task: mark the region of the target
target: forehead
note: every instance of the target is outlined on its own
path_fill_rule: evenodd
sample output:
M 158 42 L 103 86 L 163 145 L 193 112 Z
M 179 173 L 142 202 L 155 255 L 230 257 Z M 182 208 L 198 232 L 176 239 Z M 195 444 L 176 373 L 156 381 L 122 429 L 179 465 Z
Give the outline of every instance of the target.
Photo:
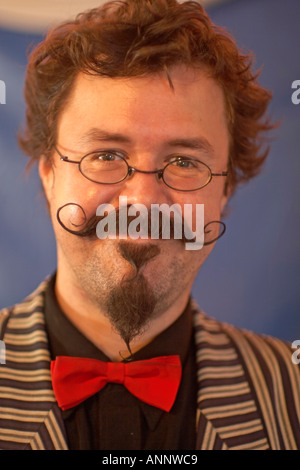
M 67 136 L 72 136 L 72 141 L 77 145 L 89 143 L 96 129 L 126 136 L 132 140 L 148 142 L 160 142 L 177 137 L 205 137 L 214 141 L 222 139 L 228 146 L 228 133 L 224 95 L 222 89 L 214 79 L 209 77 L 205 69 L 193 69 L 179 66 L 170 69 L 170 76 L 173 86 L 171 88 L 167 75 L 163 73 L 139 77 L 113 78 L 102 77 L 80 73 L 76 78 L 73 88 L 66 105 L 60 116 L 58 127 L 58 138 L 59 142 Z

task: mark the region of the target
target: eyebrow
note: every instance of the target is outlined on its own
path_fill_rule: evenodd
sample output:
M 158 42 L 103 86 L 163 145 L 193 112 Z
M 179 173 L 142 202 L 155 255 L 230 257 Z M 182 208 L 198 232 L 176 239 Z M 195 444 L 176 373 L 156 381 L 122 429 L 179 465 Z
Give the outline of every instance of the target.
M 167 142 L 168 146 L 177 147 L 182 147 L 187 148 L 193 150 L 200 150 L 205 152 L 209 154 L 213 154 L 214 153 L 214 149 L 212 145 L 206 138 L 202 137 L 197 137 L 195 138 L 180 138 L 172 140 L 171 140 Z
M 85 144 L 95 142 L 115 142 L 129 144 L 133 143 L 131 139 L 123 134 L 112 132 L 107 131 L 97 128 L 92 128 L 79 139 L 79 143 Z M 203 151 L 208 154 L 214 154 L 214 149 L 212 145 L 206 138 L 202 137 L 194 137 L 190 138 L 178 138 L 169 140 L 165 142 L 165 146 L 179 148 L 185 148 L 193 150 L 199 150 Z
M 131 143 L 131 139 L 122 134 L 106 131 L 96 128 L 92 128 L 79 139 L 79 142 L 84 144 L 85 143 L 89 143 L 99 141 L 105 141 L 103 142 L 109 141 L 113 141 L 123 143 Z

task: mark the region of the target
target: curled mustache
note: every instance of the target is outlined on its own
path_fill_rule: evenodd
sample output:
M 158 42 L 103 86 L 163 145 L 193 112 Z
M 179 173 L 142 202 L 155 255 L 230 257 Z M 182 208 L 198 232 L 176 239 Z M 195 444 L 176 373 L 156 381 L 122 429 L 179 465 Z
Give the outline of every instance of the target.
M 99 222 L 101 222 L 107 215 L 100 216 L 94 215 L 88 220 L 85 212 L 82 206 L 76 203 L 67 203 L 59 208 L 57 211 L 57 219 L 62 228 L 73 235 L 93 239 L 97 239 L 96 229 Z M 226 230 L 226 226 L 224 222 L 219 220 L 215 220 L 207 223 L 204 227 L 205 240 L 203 246 L 209 245 L 215 242 L 223 236 Z M 70 228 L 63 222 L 61 214 L 66 207 L 76 208 L 80 212 L 76 214 L 76 219 L 80 218 L 80 223 L 71 220 L 69 216 L 68 224 L 75 229 Z M 190 238 L 185 235 L 184 219 L 181 220 L 182 226 L 182 236 L 180 239 L 176 238 L 179 242 L 185 243 L 187 242 L 191 243 L 196 242 L 196 237 Z M 216 223 L 221 229 L 218 235 L 214 238 L 210 240 L 205 239 L 213 231 L 211 226 Z M 170 229 L 170 239 L 175 239 L 174 235 L 175 233 L 175 226 L 174 217 L 169 217 Z M 163 239 L 163 232 L 162 215 L 160 212 L 159 217 L 159 226 L 158 239 Z M 128 210 L 131 205 L 127 205 L 127 234 L 128 232 L 128 228 L 131 222 L 136 219 L 137 215 L 128 215 Z M 116 235 L 119 235 L 119 220 L 120 208 L 115 209 L 116 221 Z M 148 215 L 148 237 L 151 238 L 151 212 Z

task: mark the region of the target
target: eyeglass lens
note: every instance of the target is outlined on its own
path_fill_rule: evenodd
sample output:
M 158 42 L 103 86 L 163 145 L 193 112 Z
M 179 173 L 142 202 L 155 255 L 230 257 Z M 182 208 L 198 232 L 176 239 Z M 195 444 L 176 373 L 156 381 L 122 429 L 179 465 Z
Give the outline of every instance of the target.
M 208 184 L 211 178 L 211 172 L 208 166 L 199 161 L 190 159 L 177 158 L 169 162 L 165 167 L 163 173 L 163 181 L 169 186 L 175 189 L 188 190 L 198 189 Z M 127 177 L 129 168 L 127 162 L 120 156 L 109 153 L 92 153 L 85 156 L 80 163 L 80 170 L 85 177 L 97 183 L 110 184 L 118 183 Z

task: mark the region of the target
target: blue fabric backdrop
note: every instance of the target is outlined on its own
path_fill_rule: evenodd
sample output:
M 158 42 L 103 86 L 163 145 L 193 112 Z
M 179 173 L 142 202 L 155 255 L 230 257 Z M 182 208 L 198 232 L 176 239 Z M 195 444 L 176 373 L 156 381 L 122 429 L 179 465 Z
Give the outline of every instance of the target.
M 194 296 L 204 310 L 211 315 L 236 325 L 289 340 L 300 339 L 300 263 L 299 236 L 300 232 L 299 199 L 300 160 L 299 155 L 300 133 L 300 105 L 294 105 L 291 100 L 292 90 L 291 85 L 294 80 L 300 79 L 300 4 L 299 0 L 242 0 L 229 2 L 209 10 L 211 17 L 217 24 L 225 26 L 236 38 L 240 46 L 255 51 L 257 68 L 263 65 L 260 82 L 273 91 L 274 95 L 271 111 L 274 119 L 282 121 L 281 127 L 273 133 L 274 139 L 271 154 L 262 174 L 255 180 L 240 190 L 231 201 L 231 213 L 227 218 L 227 231 L 197 276 L 193 290 Z M 5 307 L 20 300 L 37 286 L 41 280 L 55 269 L 56 263 L 55 241 L 46 210 L 36 169 L 27 177 L 24 171 L 27 161 L 18 148 L 16 142 L 16 132 L 24 120 L 23 82 L 26 60 L 26 50 L 29 44 L 40 42 L 41 36 L 23 34 L 0 30 L 0 79 L 6 82 L 6 104 L 0 106 L 0 307 Z

